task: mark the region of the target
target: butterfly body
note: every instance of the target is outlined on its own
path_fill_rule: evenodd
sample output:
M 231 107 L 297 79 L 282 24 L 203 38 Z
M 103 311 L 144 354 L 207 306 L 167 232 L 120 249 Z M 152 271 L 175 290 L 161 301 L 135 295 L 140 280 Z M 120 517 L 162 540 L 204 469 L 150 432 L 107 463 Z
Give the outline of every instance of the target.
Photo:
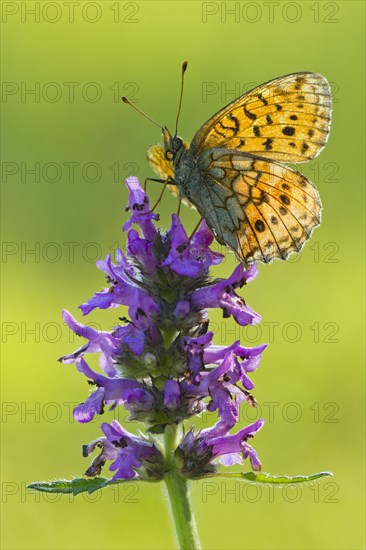
M 163 129 L 164 147 L 157 145 L 149 149 L 148 158 L 157 173 L 175 187 L 179 197 L 187 200 L 194 205 L 213 231 L 218 241 L 229 246 L 243 262 L 250 264 L 258 260 L 268 263 L 275 258 L 286 259 L 290 253 L 299 251 L 321 219 L 321 204 L 319 194 L 314 184 L 299 172 L 287 166 L 283 162 L 298 163 L 314 158 L 325 145 L 329 131 L 331 102 L 329 86 L 325 78 L 315 73 L 298 73 L 276 79 L 257 88 L 234 101 L 214 115 L 195 135 L 190 145 L 185 144 L 182 139 Z
M 236 215 L 236 219 L 244 221 L 245 217 L 243 210 L 237 205 L 231 205 L 231 212 L 226 208 L 222 206 L 222 200 L 227 206 L 229 198 L 226 191 L 213 183 L 212 179 L 223 171 L 221 168 L 211 167 L 211 162 L 212 156 L 216 156 L 220 153 L 227 154 L 229 150 L 217 149 L 208 150 L 198 157 L 193 154 L 190 149 L 182 145 L 181 153 L 177 160 L 173 160 L 175 176 L 174 181 L 178 191 L 180 198 L 185 199 L 190 203 L 194 205 L 213 231 L 218 241 L 222 244 L 235 248 L 237 244 L 233 229 L 239 230 L 239 225 L 238 221 L 233 225 L 234 210 Z M 229 151 L 229 153 L 235 153 L 235 151 Z

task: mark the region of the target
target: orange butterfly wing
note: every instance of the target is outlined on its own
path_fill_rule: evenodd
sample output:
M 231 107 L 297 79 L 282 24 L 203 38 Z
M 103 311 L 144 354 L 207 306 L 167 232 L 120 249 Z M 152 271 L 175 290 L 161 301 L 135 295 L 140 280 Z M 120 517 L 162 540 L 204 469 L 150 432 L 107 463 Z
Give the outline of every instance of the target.
M 242 261 L 249 263 L 259 260 L 267 263 L 276 258 L 286 259 L 291 252 L 298 252 L 309 237 L 313 229 L 321 223 L 321 201 L 316 187 L 304 176 L 297 171 L 285 166 L 266 159 L 223 149 L 215 149 L 204 153 L 203 179 L 214 204 L 215 213 L 225 209 L 225 215 L 215 216 L 210 206 L 205 205 L 204 211 L 206 220 L 215 233 L 220 242 L 228 244 Z
M 303 72 L 280 77 L 261 85 L 230 103 L 207 121 L 196 134 L 191 145 L 192 152 L 198 154 L 210 148 L 224 148 L 246 152 L 277 161 L 297 163 L 312 159 L 322 150 L 328 138 L 331 115 L 331 97 L 329 83 L 320 74 Z
M 302 72 L 280 77 L 261 85 L 230 103 L 207 121 L 196 134 L 189 149 L 199 168 L 200 176 L 197 189 L 190 189 L 192 200 L 213 231 L 220 242 L 232 248 L 242 262 L 251 263 L 258 260 L 268 262 L 275 258 L 286 259 L 290 253 L 299 251 L 321 219 L 321 204 L 319 194 L 315 186 L 302 174 L 281 164 L 280 161 L 296 163 L 312 159 L 323 149 L 329 135 L 331 115 L 331 98 L 329 85 L 326 79 L 319 74 Z M 174 178 L 174 168 L 172 163 L 165 159 L 163 147 L 157 145 L 149 149 L 148 158 L 156 172 L 165 179 L 169 176 Z M 182 164 L 180 173 L 185 173 L 186 185 L 190 185 L 190 167 Z M 179 196 L 179 188 L 171 187 L 174 194 Z

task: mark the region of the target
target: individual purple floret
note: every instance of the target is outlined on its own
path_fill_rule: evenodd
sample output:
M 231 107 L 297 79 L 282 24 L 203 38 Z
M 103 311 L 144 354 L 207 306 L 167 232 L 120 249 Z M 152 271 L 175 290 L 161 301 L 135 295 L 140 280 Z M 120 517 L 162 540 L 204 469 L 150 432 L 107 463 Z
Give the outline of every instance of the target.
M 87 445 L 83 446 L 83 456 L 88 457 L 98 446 L 103 451 L 93 460 L 92 464 L 85 474 L 91 476 L 99 475 L 106 460 L 111 460 L 113 461 L 109 469 L 116 472 L 113 477 L 113 480 L 120 479 L 130 479 L 137 476 L 137 471 L 143 469 L 147 476 L 152 475 L 159 478 L 158 471 L 163 472 L 163 457 L 160 451 L 156 448 L 154 444 L 141 437 L 137 437 L 125 430 L 118 421 L 114 420 L 109 424 L 104 422 L 101 427 L 105 437 L 101 437 Z
M 213 427 L 195 434 L 191 430 L 187 433 L 179 447 L 183 464 L 183 472 L 189 477 L 199 477 L 205 470 L 207 474 L 215 471 L 215 467 L 212 463 L 213 458 L 218 458 L 221 463 L 227 466 L 243 462 L 246 458 L 250 459 L 253 470 L 257 471 L 261 469 L 261 464 L 256 451 L 246 442 L 258 431 L 262 428 L 264 421 L 261 419 L 242 429 L 233 435 L 226 434 L 227 426 L 223 426 L 221 422 L 218 423 Z
M 258 367 L 266 344 L 248 348 L 237 341 L 226 347 L 214 342 L 214 334 L 210 329 L 208 310 L 214 308 L 221 310 L 224 318 L 232 316 L 239 325 L 244 326 L 258 323 L 261 317 L 248 306 L 237 291 L 257 276 L 256 264 L 247 269 L 240 263 L 228 279 L 212 279 L 211 269 L 224 258 L 212 249 L 213 236 L 205 221 L 189 238 L 177 214 L 173 214 L 171 228 L 166 232 L 156 229 L 157 215 L 151 211 L 148 197 L 134 176 L 126 180 L 130 195 L 129 208 L 132 217 L 123 225 L 127 235 L 127 251 L 117 249 L 114 261 L 109 254 L 104 261 L 97 261 L 97 267 L 105 273 L 108 285 L 80 306 L 83 316 L 97 309 L 116 308 L 116 324 L 111 331 L 99 331 L 79 322 L 67 311 L 63 311 L 63 319 L 72 331 L 86 341 L 77 351 L 59 358 L 63 363 L 75 363 L 77 370 L 86 377 L 93 389 L 83 402 L 74 409 L 74 417 L 79 422 L 86 424 L 109 409 L 121 405 L 129 412 L 129 419 L 144 423 L 146 436 L 136 436 L 128 432 L 116 421 L 102 424 L 103 436 L 84 447 L 84 456 L 89 456 L 98 448 L 102 449 L 86 472 L 87 477 L 99 475 L 105 462 L 112 461 L 113 479 L 161 479 L 172 465 L 161 449 L 159 437 L 172 427 L 182 428 L 189 419 L 205 411 L 211 413 L 217 424 L 200 431 L 182 429 L 174 454 L 175 466 L 184 477 L 197 478 L 214 473 L 220 464 L 231 465 L 249 459 L 253 470 L 260 470 L 261 464 L 255 451 L 247 442 L 263 425 L 262 419 L 246 427 L 238 427 L 240 406 L 256 407 L 252 374 Z M 91 368 L 87 361 L 88 354 L 99 354 L 100 373 Z M 121 306 L 128 308 L 129 318 L 117 311 Z

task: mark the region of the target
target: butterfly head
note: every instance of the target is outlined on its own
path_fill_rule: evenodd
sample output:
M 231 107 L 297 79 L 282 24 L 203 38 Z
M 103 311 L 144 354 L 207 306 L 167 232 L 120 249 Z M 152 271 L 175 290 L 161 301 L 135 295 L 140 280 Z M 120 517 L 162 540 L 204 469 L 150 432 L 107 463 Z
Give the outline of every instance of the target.
M 183 140 L 176 135 L 172 135 L 166 127 L 163 130 L 164 145 L 165 153 L 165 159 L 172 161 L 183 146 Z

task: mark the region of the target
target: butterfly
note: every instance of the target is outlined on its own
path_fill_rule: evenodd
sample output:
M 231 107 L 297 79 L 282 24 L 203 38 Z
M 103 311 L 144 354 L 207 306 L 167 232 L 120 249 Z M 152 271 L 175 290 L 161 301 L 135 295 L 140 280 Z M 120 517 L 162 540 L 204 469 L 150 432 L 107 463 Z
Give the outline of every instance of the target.
M 321 202 L 317 188 L 311 181 L 299 172 L 283 163 L 301 163 L 315 158 L 326 144 L 330 129 L 331 113 L 331 92 L 327 80 L 319 74 L 310 72 L 301 72 L 283 76 L 267 82 L 242 95 L 212 116 L 198 131 L 189 145 L 176 134 L 172 135 L 166 127 L 162 128 L 164 146 L 154 145 L 148 150 L 147 157 L 155 172 L 175 190 L 176 195 L 194 205 L 221 244 L 227 245 L 243 263 L 248 264 L 258 261 L 267 263 L 276 258 L 285 259 L 293 252 L 299 252 L 321 220 Z M 179 117 L 186 64 L 183 64 L 181 97 L 178 113 Z

